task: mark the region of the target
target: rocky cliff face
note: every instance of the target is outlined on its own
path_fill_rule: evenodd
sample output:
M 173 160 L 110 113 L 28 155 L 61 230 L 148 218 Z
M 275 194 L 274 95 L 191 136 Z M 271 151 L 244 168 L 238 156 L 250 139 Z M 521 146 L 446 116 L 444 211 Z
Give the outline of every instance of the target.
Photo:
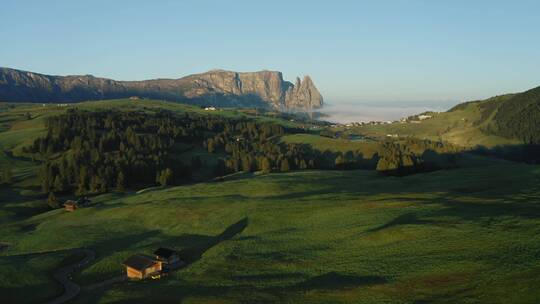
M 287 111 L 304 111 L 323 107 L 323 98 L 308 75 L 302 81 L 298 78 L 295 84 L 283 80 L 282 73 L 274 71 L 265 71 L 245 73 L 217 70 L 176 79 L 160 79 L 140 81 L 118 81 L 86 75 L 76 76 L 52 76 L 5 68 L 0 68 L 0 101 L 19 102 L 73 102 L 117 98 L 126 98 L 132 96 L 146 97 L 205 105 L 249 107 L 264 107 Z

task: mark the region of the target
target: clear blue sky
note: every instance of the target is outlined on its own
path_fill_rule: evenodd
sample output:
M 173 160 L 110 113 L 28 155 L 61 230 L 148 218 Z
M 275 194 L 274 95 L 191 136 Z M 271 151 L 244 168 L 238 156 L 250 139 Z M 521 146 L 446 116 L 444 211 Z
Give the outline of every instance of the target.
M 509 92 L 520 91 L 540 85 L 540 1 L 460 1 L 456 0 L 394 1 L 171 1 L 44 1 L 2 0 L 0 11 L 0 66 L 29 70 L 49 74 L 89 74 L 123 80 L 155 78 L 175 78 L 216 68 L 244 71 L 267 69 L 283 71 L 287 79 L 310 74 L 326 100 L 335 103 L 386 103 L 402 105 L 427 104 L 434 106 Z

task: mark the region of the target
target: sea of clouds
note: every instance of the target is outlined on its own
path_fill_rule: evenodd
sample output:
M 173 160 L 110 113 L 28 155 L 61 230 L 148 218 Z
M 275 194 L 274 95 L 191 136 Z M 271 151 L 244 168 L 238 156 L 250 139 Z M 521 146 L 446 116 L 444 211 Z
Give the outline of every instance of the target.
M 398 120 L 403 117 L 417 114 L 428 111 L 443 111 L 447 108 L 440 108 L 424 106 L 403 106 L 383 105 L 361 104 L 325 104 L 323 108 L 316 111 L 326 115 L 321 119 L 328 121 L 338 123 L 363 122 L 376 121 L 391 121 Z

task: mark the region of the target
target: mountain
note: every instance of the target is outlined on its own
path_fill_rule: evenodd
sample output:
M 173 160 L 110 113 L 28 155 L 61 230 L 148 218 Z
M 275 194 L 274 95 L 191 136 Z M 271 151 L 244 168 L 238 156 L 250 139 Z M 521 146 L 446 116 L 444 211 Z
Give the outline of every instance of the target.
M 139 81 L 120 81 L 95 77 L 91 75 L 57 76 L 47 75 L 7 68 L 0 68 L 0 100 L 11 102 L 41 102 L 45 103 L 58 102 L 64 103 L 117 98 L 125 98 L 134 96 L 183 102 L 203 105 L 270 108 L 285 111 L 306 111 L 323 107 L 323 98 L 308 75 L 301 80 L 297 78 L 295 84 L 284 80 L 281 72 L 271 71 L 247 72 L 243 73 L 220 70 L 215 70 L 204 73 L 192 75 L 177 79 L 158 79 Z

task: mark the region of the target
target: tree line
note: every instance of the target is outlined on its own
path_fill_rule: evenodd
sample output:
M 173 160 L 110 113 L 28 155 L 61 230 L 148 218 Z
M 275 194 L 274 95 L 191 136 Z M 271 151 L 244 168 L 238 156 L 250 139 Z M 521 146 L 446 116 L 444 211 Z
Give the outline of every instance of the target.
M 288 144 L 280 141 L 281 135 L 297 133 L 303 130 L 284 127 L 274 123 L 263 123 L 244 118 L 231 118 L 215 115 L 203 115 L 195 113 L 175 113 L 163 110 L 158 112 L 128 111 L 88 111 L 70 108 L 65 114 L 48 118 L 46 122 L 47 135 L 36 139 L 30 146 L 23 148 L 25 152 L 44 162 L 40 170 L 41 186 L 44 193 L 63 194 L 73 193 L 78 195 L 159 185 L 174 185 L 190 182 L 194 174 L 201 170 L 211 171 L 214 177 L 241 171 L 286 172 L 292 170 L 315 169 L 376 169 L 385 173 L 397 170 L 401 176 L 427 169 L 426 155 L 421 156 L 413 151 L 432 149 L 436 153 L 447 151 L 448 147 L 430 142 L 385 143 L 381 152 L 366 159 L 361 151 L 334 152 L 317 150 L 307 144 Z M 187 146 L 193 149 L 205 149 L 216 160 L 212 162 L 202 161 L 200 157 L 184 153 Z
M 386 141 L 382 143 L 382 148 L 379 154 L 379 158 L 376 169 L 380 172 L 388 175 L 403 176 L 412 174 L 456 167 L 460 157 L 460 148 L 452 144 L 414 138 L 405 138 L 407 139 L 396 141 Z
M 46 122 L 47 135 L 37 139 L 23 151 L 44 162 L 40 170 L 41 185 L 44 192 L 86 194 L 142 187 L 158 184 L 165 185 L 179 184 L 190 181 L 193 173 L 210 165 L 201 162 L 199 157 L 178 158 L 179 146 L 186 147 L 203 148 L 216 156 L 217 160 L 210 170 L 217 176 L 239 171 L 249 171 L 280 172 L 298 169 L 319 168 L 332 168 L 336 156 L 319 152 L 306 145 L 279 143 L 279 136 L 300 131 L 295 129 L 285 129 L 283 126 L 271 123 L 259 123 L 243 118 L 233 119 L 220 116 L 207 116 L 194 113 L 176 114 L 167 110 L 154 113 L 134 111 L 88 111 L 71 109 L 65 114 L 48 118 Z

